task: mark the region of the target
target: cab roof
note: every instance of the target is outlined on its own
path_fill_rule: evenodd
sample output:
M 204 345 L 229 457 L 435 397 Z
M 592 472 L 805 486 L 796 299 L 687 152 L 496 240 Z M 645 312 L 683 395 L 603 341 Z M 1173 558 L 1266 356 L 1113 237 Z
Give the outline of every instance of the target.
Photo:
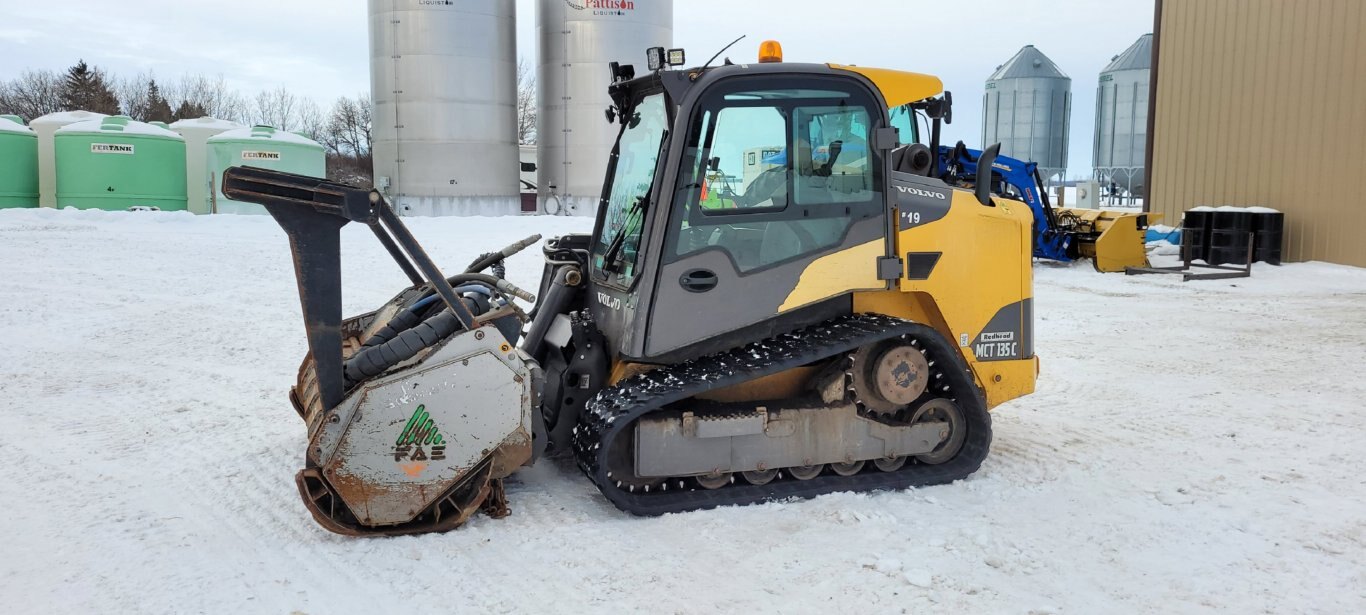
M 942 81 L 937 77 L 930 75 L 896 70 L 829 63 L 828 66 L 833 69 L 854 72 L 864 76 L 880 90 L 889 108 L 893 108 L 932 97 L 944 91 Z

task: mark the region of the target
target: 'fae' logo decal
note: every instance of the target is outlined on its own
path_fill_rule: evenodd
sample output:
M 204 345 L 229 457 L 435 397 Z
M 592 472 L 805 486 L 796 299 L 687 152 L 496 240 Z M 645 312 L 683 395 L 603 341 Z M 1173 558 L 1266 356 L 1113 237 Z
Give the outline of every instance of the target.
M 394 460 L 408 476 L 416 478 L 426 469 L 429 460 L 434 461 L 444 460 L 446 444 L 433 420 L 425 409 L 425 405 L 419 405 L 414 412 L 396 441 L 393 451 Z

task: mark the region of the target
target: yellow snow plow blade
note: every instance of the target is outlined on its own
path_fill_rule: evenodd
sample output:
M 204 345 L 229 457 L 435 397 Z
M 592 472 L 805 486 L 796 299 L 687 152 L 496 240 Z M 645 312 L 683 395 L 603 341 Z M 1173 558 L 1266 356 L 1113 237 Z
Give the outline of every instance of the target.
M 1149 223 L 1160 219 L 1161 215 L 1147 212 L 1131 212 L 1068 208 L 1058 208 L 1059 217 L 1075 217 L 1078 222 L 1076 228 L 1082 231 L 1078 236 L 1077 248 L 1079 256 L 1091 259 L 1098 272 L 1123 272 L 1128 267 L 1149 267 L 1145 247 L 1145 236 Z

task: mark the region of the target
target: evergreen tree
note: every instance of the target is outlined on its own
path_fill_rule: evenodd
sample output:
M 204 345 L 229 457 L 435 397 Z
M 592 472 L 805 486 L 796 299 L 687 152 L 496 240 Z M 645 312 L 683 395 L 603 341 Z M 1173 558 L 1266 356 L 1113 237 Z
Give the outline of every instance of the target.
M 176 120 L 168 102 L 161 93 L 159 88 L 154 79 L 149 81 L 148 92 L 148 99 L 146 116 L 142 121 L 158 121 L 168 123 Z
M 77 64 L 68 69 L 63 86 L 62 102 L 65 110 L 84 110 L 111 115 L 120 113 L 119 101 L 111 88 L 102 71 L 88 65 L 81 59 Z
M 173 115 L 174 120 L 193 119 L 207 116 L 208 114 L 202 106 L 196 103 L 187 100 L 181 102 L 175 111 Z

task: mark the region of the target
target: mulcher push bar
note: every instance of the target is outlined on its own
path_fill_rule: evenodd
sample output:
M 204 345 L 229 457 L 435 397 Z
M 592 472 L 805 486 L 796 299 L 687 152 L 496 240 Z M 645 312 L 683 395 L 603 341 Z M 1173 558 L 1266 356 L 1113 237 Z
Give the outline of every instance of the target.
M 340 228 L 352 221 L 367 224 L 414 284 L 429 284 L 444 301 L 464 329 L 473 328 L 474 318 L 441 272 L 378 192 L 334 183 L 318 178 L 252 167 L 237 166 L 224 171 L 222 181 L 224 195 L 233 200 L 263 205 L 290 238 L 291 247 L 310 350 L 314 360 L 320 397 L 325 409 L 331 410 L 341 402 L 345 393 L 342 350 L 341 311 Z

